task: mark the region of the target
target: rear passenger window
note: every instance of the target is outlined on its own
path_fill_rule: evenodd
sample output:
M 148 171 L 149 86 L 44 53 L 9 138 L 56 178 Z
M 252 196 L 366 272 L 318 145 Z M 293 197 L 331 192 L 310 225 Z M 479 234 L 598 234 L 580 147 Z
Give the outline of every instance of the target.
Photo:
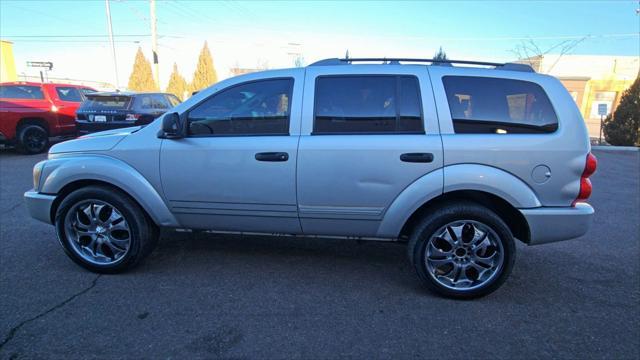
M 188 113 L 189 134 L 197 136 L 224 135 L 289 135 L 289 119 L 294 79 L 286 79 L 273 79 L 256 81 L 240 84 L 218 92 L 195 107 Z
M 82 97 L 80 92 L 77 88 L 71 87 L 56 87 L 56 91 L 60 100 L 63 101 L 77 102 L 81 102 L 82 101 Z
M 549 99 L 543 89 L 537 84 L 526 81 L 483 77 L 445 76 L 443 79 L 455 132 L 460 133 L 550 133 L 556 131 L 558 127 L 558 120 Z
M 0 86 L 0 98 L 19 99 L 25 99 L 29 100 L 38 99 L 44 99 L 44 95 L 40 86 L 35 86 L 9 85 L 11 86 Z
M 417 78 L 413 76 L 379 75 L 370 75 L 352 76 L 325 76 L 316 78 L 315 94 L 314 127 L 313 134 L 365 134 L 388 133 L 424 133 L 419 86 Z

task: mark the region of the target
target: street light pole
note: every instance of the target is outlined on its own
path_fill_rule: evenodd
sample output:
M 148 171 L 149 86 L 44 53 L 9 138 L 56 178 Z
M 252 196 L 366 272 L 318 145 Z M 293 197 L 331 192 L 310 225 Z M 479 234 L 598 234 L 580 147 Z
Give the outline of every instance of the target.
M 160 89 L 159 70 L 158 58 L 157 45 L 157 25 L 155 0 L 150 0 L 150 18 L 151 24 L 152 46 L 153 57 L 154 71 L 154 79 L 156 84 Z
M 113 37 L 112 24 L 110 12 L 110 7 L 109 0 L 105 0 L 106 12 L 108 27 L 109 40 L 110 42 L 113 60 L 114 67 L 115 85 L 116 89 L 119 89 L 118 71 L 117 64 L 115 48 Z

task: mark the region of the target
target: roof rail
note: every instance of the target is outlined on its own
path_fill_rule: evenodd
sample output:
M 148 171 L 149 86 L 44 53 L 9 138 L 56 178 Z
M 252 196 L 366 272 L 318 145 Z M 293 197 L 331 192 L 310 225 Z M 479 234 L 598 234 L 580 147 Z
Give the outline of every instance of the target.
M 443 60 L 431 59 L 409 58 L 347 58 L 343 59 L 337 58 L 330 58 L 314 62 L 308 66 L 312 66 L 348 65 L 357 62 L 371 62 L 380 61 L 386 64 L 396 65 L 402 62 L 425 62 L 433 64 L 442 64 L 451 66 L 453 64 L 492 66 L 496 68 L 496 69 L 525 72 L 535 72 L 533 68 L 528 64 L 514 63 L 500 63 L 463 60 Z

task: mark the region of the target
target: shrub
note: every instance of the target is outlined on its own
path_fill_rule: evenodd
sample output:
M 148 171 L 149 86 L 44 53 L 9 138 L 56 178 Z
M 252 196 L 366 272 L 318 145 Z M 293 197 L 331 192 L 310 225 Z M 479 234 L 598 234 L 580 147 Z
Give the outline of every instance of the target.
M 620 103 L 614 113 L 609 115 L 604 121 L 603 128 L 605 139 L 608 143 L 618 146 L 640 146 L 640 75 L 634 82 L 631 87 L 623 93 Z

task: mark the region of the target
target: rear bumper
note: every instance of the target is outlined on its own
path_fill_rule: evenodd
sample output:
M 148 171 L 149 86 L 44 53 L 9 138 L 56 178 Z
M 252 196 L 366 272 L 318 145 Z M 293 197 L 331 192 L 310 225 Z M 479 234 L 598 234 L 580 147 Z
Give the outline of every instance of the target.
M 52 224 L 51 217 L 51 210 L 53 203 L 55 199 L 55 196 L 51 195 L 42 194 L 32 190 L 25 192 L 24 197 L 27 208 L 31 217 L 49 224 Z
M 100 122 L 96 122 L 76 120 L 76 124 L 78 135 L 84 135 L 95 132 L 124 128 L 135 126 L 144 125 L 136 121 L 122 121 Z
M 571 239 L 579 237 L 586 234 L 591 224 L 594 210 L 588 203 L 579 203 L 574 207 L 561 207 L 557 208 L 547 207 L 520 210 L 528 222 L 530 231 L 530 241 L 527 245 L 535 245 Z

